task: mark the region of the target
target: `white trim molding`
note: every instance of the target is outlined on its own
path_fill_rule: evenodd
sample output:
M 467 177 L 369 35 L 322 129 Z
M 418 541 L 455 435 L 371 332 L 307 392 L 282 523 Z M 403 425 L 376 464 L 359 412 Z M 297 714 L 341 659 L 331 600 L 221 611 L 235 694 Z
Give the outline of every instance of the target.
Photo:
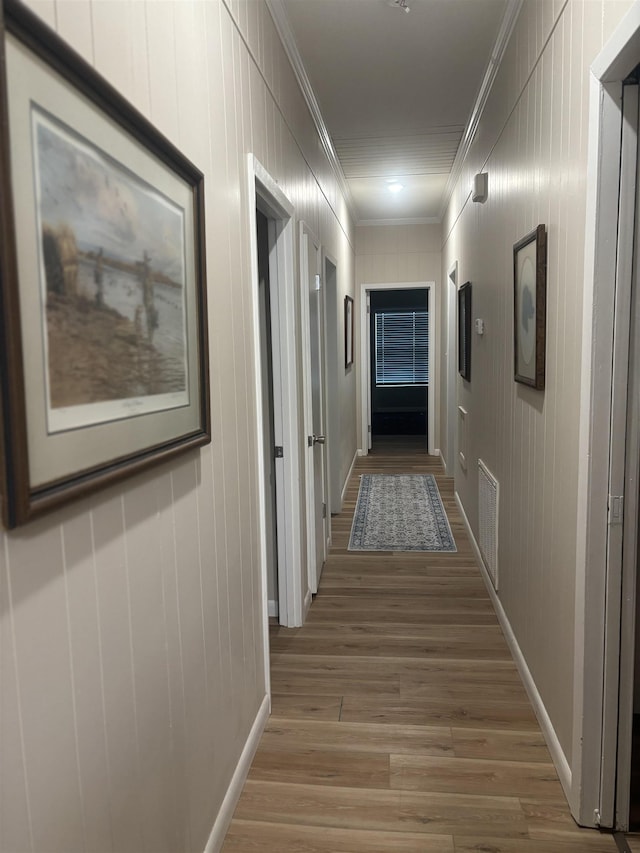
M 348 486 L 357 460 L 359 456 L 367 455 L 366 453 L 362 453 L 361 450 L 357 450 L 352 460 L 349 471 L 343 485 L 341 497 L 343 503 L 344 503 Z
M 485 585 L 511 653 L 532 705 L 555 766 L 565 794 L 569 799 L 572 783 L 572 774 L 571 769 L 536 685 L 501 602 L 497 594 L 484 564 L 478 544 L 469 522 L 459 495 L 456 490 L 455 499 L 475 555 Z
M 265 695 L 260 706 L 237 764 L 228 788 L 205 847 L 204 853 L 217 853 L 221 850 L 238 801 L 248 774 L 262 734 L 270 714 L 270 695 Z

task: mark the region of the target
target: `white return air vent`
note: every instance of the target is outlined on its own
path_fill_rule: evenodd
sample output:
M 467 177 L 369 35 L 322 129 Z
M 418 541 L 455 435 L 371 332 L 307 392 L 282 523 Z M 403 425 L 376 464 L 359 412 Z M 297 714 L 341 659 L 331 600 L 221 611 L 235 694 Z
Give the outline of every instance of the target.
M 486 567 L 495 589 L 498 590 L 498 561 L 497 557 L 498 539 L 498 516 L 499 484 L 493 475 L 482 461 L 478 459 L 479 507 L 479 547 Z

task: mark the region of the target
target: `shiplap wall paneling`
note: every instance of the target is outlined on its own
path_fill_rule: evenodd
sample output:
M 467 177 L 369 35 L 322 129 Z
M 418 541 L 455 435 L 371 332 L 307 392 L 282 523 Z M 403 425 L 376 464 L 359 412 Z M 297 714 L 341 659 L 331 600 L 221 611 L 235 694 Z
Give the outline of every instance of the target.
M 132 2 L 33 2 L 29 4 L 205 173 L 213 444 L 9 535 L 0 534 L 2 780 L 1 849 L 73 852 L 82 850 L 147 851 L 203 850 L 264 694 L 256 488 L 256 450 L 247 197 L 245 156 L 252 151 L 276 177 L 339 264 L 339 288 L 353 293 L 354 258 L 352 221 L 328 168 L 311 120 L 264 3 Z M 347 399 L 345 431 L 355 452 L 355 395 L 346 376 L 339 394 Z
M 470 463 L 466 474 L 456 473 L 456 486 L 473 529 L 478 529 L 476 466 L 480 456 L 497 476 L 503 490 L 499 550 L 501 571 L 500 598 L 569 764 L 571 760 L 573 713 L 573 659 L 579 397 L 581 362 L 582 273 L 584 248 L 588 91 L 589 67 L 605 38 L 629 7 L 630 2 L 542 2 L 526 0 L 470 150 L 452 194 L 443 225 L 443 271 L 458 260 L 461 280 L 473 280 L 474 317 L 482 316 L 487 326 L 484 338 L 474 335 L 473 376 L 468 388 L 458 382 L 458 399 L 469 411 L 475 425 L 469 441 Z M 538 393 L 513 381 L 513 296 L 512 245 L 540 222 L 548 225 L 547 356 L 546 389 Z M 481 170 L 489 172 L 489 198 L 485 205 L 474 205 L 469 198 L 473 175 Z

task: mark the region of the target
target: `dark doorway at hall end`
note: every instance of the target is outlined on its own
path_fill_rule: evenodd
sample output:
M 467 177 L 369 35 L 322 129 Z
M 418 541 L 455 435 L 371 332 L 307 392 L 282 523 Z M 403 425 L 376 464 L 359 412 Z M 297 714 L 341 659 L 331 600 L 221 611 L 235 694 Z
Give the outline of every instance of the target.
M 372 291 L 370 297 L 370 364 L 371 434 L 373 444 L 376 440 L 407 436 L 423 438 L 426 448 L 428 439 L 429 329 L 429 291 L 425 289 L 400 289 Z

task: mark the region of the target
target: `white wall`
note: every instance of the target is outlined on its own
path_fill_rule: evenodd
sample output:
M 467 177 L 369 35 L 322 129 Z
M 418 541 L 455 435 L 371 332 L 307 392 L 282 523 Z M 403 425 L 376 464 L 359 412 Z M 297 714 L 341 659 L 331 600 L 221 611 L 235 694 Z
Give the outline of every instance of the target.
M 356 284 L 356 302 L 354 306 L 356 321 L 356 353 L 360 352 L 360 331 L 357 320 L 360 316 L 360 290 L 362 284 L 421 282 L 435 282 L 435 298 L 431 309 L 434 319 L 432 331 L 438 336 L 440 327 L 438 320 L 441 308 L 442 227 L 437 225 L 401 225 L 359 226 L 355 228 L 356 238 L 355 278 Z M 440 375 L 440 354 L 439 345 L 436 336 L 434 365 L 432 375 L 437 380 Z M 436 420 L 434 441 L 435 447 L 439 447 L 440 420 Z M 358 424 L 361 418 L 361 394 L 358 392 Z M 359 389 L 362 381 L 359 364 L 357 364 Z
M 485 319 L 484 337 L 473 335 L 471 384 L 457 378 L 458 402 L 468 410 L 468 465 L 466 473 L 456 464 L 455 483 L 473 530 L 478 531 L 477 458 L 482 458 L 501 483 L 499 532 L 500 598 L 570 766 L 571 759 L 573 699 L 578 437 L 587 144 L 588 68 L 607 37 L 631 3 L 626 0 L 526 0 L 472 145 L 451 199 L 444 222 L 442 267 L 445 273 L 456 259 L 459 264 L 458 282 L 473 282 L 473 317 Z M 541 222 L 548 228 L 547 365 L 545 392 L 534 391 L 513 381 L 513 313 L 512 245 Z M 470 201 L 472 176 L 481 170 L 489 173 L 489 198 L 484 206 Z M 442 441 L 446 442 L 445 412 L 441 409 Z
M 354 259 L 352 225 L 264 3 L 133 0 L 32 0 L 31 6 L 205 172 L 213 445 L 8 534 L 0 533 L 1 678 L 0 847 L 3 851 L 132 851 L 202 851 L 265 692 L 258 550 L 256 441 L 246 167 L 247 153 L 254 152 L 338 262 L 340 291 L 353 292 Z M 352 403 L 345 427 L 355 453 L 355 407 Z M 356 396 L 344 383 L 343 396 Z

